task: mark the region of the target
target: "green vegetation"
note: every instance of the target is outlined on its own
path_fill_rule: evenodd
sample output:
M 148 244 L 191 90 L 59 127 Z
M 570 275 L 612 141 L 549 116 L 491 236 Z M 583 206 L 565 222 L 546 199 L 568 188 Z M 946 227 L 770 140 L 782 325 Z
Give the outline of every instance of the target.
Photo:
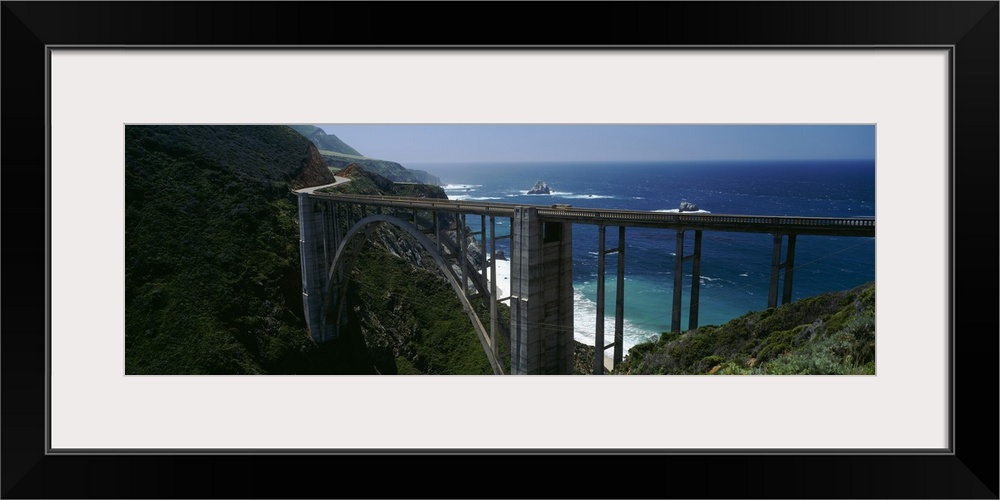
M 296 202 L 292 186 L 333 181 L 313 144 L 286 126 L 126 126 L 125 133 L 125 369 L 127 374 L 226 374 L 401 373 L 466 374 L 493 373 L 480 342 L 455 293 L 425 252 L 408 236 L 384 227 L 374 233 L 355 265 L 349 290 L 348 323 L 359 327 L 319 346 L 309 338 L 303 319 Z M 875 370 L 875 289 L 873 283 L 848 291 L 826 294 L 747 315 L 720 326 L 707 326 L 685 333 L 664 333 L 658 341 L 635 346 L 615 373 L 634 374 L 873 374 Z M 366 194 L 446 198 L 439 186 L 396 183 L 354 165 L 340 173 L 354 180 L 333 190 Z M 589 373 L 594 351 L 579 348 L 577 372 Z M 484 324 L 490 324 L 487 306 L 481 300 L 472 302 Z M 500 325 L 509 325 L 509 310 L 500 306 Z M 499 357 L 509 371 L 509 351 L 504 344 Z
M 875 374 L 875 286 L 873 282 L 848 291 L 828 293 L 758 312 L 753 312 L 719 326 L 706 326 L 683 333 L 664 333 L 658 341 L 636 345 L 615 372 L 622 374 Z
M 345 332 L 336 340 L 317 346 L 310 338 L 303 318 L 297 206 L 291 187 L 333 181 L 314 146 L 298 133 L 285 126 L 127 126 L 125 132 L 125 370 L 127 374 L 375 374 L 385 363 L 375 337 L 367 338 L 360 332 Z M 359 285 L 351 314 L 363 314 L 392 325 L 418 319 L 417 341 L 412 341 L 414 361 L 401 354 L 396 373 L 480 373 L 488 363 L 456 296 L 442 279 L 389 256 L 375 241 L 356 270 L 359 282 L 373 278 L 404 287 L 388 298 L 372 299 L 372 307 L 365 307 L 368 293 Z M 434 310 L 384 310 L 389 301 L 411 296 L 433 296 Z M 405 185 L 398 193 L 444 195 L 437 186 Z
M 398 163 L 394 162 L 376 159 L 343 155 L 344 154 L 324 154 L 322 157 L 327 166 L 334 170 L 347 168 L 351 164 L 356 164 L 367 171 L 378 174 L 394 182 L 410 182 L 439 184 L 440 180 L 432 176 L 421 175 L 422 171 L 407 170 Z
M 227 374 L 293 372 L 302 354 L 312 349 L 302 318 L 297 218 L 297 207 L 289 191 L 291 183 L 310 169 L 311 144 L 286 126 L 127 126 L 125 132 L 125 364 L 127 374 Z
M 442 180 L 422 170 L 407 169 L 395 162 L 366 157 L 356 150 L 339 139 L 336 135 L 328 134 L 320 128 L 310 125 L 292 125 L 291 128 L 295 130 L 315 144 L 327 166 L 336 171 L 347 168 L 351 163 L 355 163 L 369 172 L 375 173 L 395 182 L 413 182 L 440 185 Z
M 336 135 L 328 134 L 323 130 L 312 125 L 290 125 L 291 128 L 314 143 L 321 153 L 326 154 L 325 151 L 331 154 L 338 154 L 350 155 L 359 158 L 364 158 L 362 154 L 339 139 Z
M 334 156 L 351 160 L 365 160 L 369 158 L 363 156 L 340 153 L 335 151 L 327 150 L 323 149 L 319 149 L 320 154 L 324 156 Z
M 447 195 L 442 187 L 436 185 L 416 183 L 404 183 L 394 182 L 377 173 L 369 171 L 355 163 L 351 163 L 342 170 L 336 172 L 337 176 L 350 178 L 351 182 L 321 189 L 316 192 L 323 193 L 357 194 L 368 195 L 383 195 L 422 198 L 430 198 L 447 199 Z
M 350 282 L 351 304 L 357 304 L 355 312 L 361 319 L 360 324 L 369 350 L 388 353 L 375 358 L 392 362 L 378 365 L 380 373 L 419 374 L 492 374 L 493 370 L 472 325 L 452 287 L 438 273 L 416 268 L 384 251 L 372 250 L 359 256 Z M 509 367 L 509 356 L 505 348 L 502 357 Z M 489 325 L 488 314 L 483 314 L 484 324 Z
M 492 369 L 473 326 L 454 290 L 448 283 L 429 255 L 408 234 L 383 225 L 369 241 L 353 267 L 349 286 L 349 303 L 357 305 L 351 313 L 358 319 L 349 323 L 360 326 L 360 331 L 351 332 L 363 339 L 378 371 L 385 374 L 493 374 Z M 447 199 L 442 187 L 422 184 L 399 184 L 352 164 L 336 175 L 352 178 L 352 182 L 321 190 L 336 193 L 439 198 Z M 488 305 L 483 300 L 473 300 L 473 305 L 484 325 L 489 325 Z M 500 358 L 505 370 L 509 370 L 509 349 L 501 342 Z M 501 304 L 499 312 L 501 324 L 509 324 L 507 305 Z M 420 213 L 421 217 L 430 220 L 430 214 Z M 442 228 L 454 221 L 443 221 Z M 405 211 L 404 218 L 409 218 L 409 211 Z

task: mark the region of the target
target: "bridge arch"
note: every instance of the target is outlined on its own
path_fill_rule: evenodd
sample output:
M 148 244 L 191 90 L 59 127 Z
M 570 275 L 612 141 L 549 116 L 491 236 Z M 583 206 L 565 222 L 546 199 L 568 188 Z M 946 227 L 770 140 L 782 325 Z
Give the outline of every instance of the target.
M 469 299 L 445 258 L 437 249 L 437 245 L 423 233 L 407 221 L 390 215 L 378 214 L 368 216 L 354 223 L 342 239 L 331 262 L 322 314 L 323 329 L 340 329 L 342 319 L 345 318 L 346 294 L 350 274 L 360 250 L 377 227 L 384 223 L 404 231 L 415 239 L 420 246 L 428 252 L 456 294 L 472 324 L 495 374 L 504 374 L 502 365 L 494 355 L 489 339 L 489 333 L 476 313 Z

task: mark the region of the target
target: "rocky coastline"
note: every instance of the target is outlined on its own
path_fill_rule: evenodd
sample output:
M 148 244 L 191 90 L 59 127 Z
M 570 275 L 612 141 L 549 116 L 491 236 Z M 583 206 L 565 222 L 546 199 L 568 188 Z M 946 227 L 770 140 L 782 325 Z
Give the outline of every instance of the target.
M 532 195 L 539 194 L 551 194 L 551 188 L 547 184 L 547 183 L 541 180 L 538 180 L 531 189 L 528 190 L 526 194 Z

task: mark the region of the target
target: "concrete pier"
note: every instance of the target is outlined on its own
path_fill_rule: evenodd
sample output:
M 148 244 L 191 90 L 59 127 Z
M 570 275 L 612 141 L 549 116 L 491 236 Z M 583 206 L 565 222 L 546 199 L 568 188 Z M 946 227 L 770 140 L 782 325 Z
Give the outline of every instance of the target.
M 574 351 L 572 265 L 572 224 L 540 221 L 536 208 L 516 207 L 513 221 L 511 253 L 511 374 L 572 374 Z
M 328 280 L 327 274 L 329 262 L 323 257 L 332 253 L 329 248 L 332 225 L 327 224 L 325 214 L 317 203 L 312 200 L 309 193 L 298 193 L 298 206 L 300 239 L 299 243 L 302 274 L 302 289 L 304 313 L 311 337 L 317 342 L 323 342 L 334 339 L 336 332 L 332 328 L 324 327 L 322 319 L 324 311 L 324 295 Z
M 699 316 L 702 231 L 770 233 L 773 237 L 768 307 L 791 302 L 796 236 L 809 235 L 875 237 L 875 218 L 840 218 L 667 213 L 577 208 L 566 205 L 532 206 L 436 199 L 312 193 L 300 192 L 298 196 L 303 307 L 310 334 L 317 343 L 334 339 L 343 318 L 343 295 L 351 265 L 376 223 L 387 223 L 407 232 L 429 252 L 456 291 L 496 373 L 506 373 L 497 358 L 499 339 L 509 340 L 512 374 L 572 374 L 575 345 L 572 271 L 572 228 L 574 224 L 597 224 L 600 234 L 597 340 L 593 371 L 599 373 L 622 361 L 626 227 L 641 227 L 675 231 L 675 248 L 671 322 L 671 331 L 681 331 L 682 286 L 685 262 L 692 261 L 688 329 L 697 328 Z M 480 216 L 479 238 L 485 252 L 488 238 L 490 261 L 496 252 L 496 239 L 511 238 L 510 297 L 498 297 L 496 283 L 485 282 L 486 273 L 473 262 L 464 236 L 475 236 L 465 226 L 466 215 Z M 614 342 L 604 343 L 604 289 L 605 255 L 617 253 L 617 283 Z M 470 297 L 489 299 L 490 322 L 488 330 L 469 302 Z M 498 323 L 497 303 L 510 300 L 510 330 Z M 605 226 L 618 226 L 618 247 L 605 249 Z M 498 237 L 496 233 L 497 218 L 511 220 L 511 234 Z M 694 231 L 692 254 L 685 255 L 685 231 Z M 784 263 L 781 250 L 784 236 L 788 237 Z M 404 217 L 385 215 L 405 211 Z M 496 275 L 495 262 L 488 275 Z M 418 213 L 430 214 L 422 220 Z

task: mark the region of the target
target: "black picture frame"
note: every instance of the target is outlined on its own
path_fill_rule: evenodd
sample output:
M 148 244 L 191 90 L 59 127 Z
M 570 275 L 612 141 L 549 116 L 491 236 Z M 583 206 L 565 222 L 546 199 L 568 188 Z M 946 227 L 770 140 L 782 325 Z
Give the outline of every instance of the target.
M 973 305 L 996 303 L 998 140 L 998 24 L 1000 5 L 997 1 L 973 2 L 675 2 L 556 3 L 548 10 L 535 3 L 109 2 L 2 2 L 3 130 L 4 258 L 11 268 L 33 270 L 26 277 L 11 271 L 5 288 L 2 345 L 2 494 L 4 498 L 193 497 L 293 498 L 310 497 L 533 497 L 892 498 L 998 498 L 996 373 L 999 331 L 995 309 Z M 46 453 L 47 266 L 47 46 L 379 46 L 538 46 L 828 46 L 952 46 L 953 105 L 951 314 L 953 321 L 952 454 L 628 454 L 599 457 L 577 454 L 370 454 L 350 455 L 129 454 L 51 455 Z M 351 479 L 370 469 L 391 471 L 390 479 L 371 485 Z M 523 482 L 510 473 L 516 470 L 545 472 L 546 481 Z M 468 489 L 467 478 L 486 472 L 492 483 L 480 490 Z M 442 471 L 441 477 L 426 477 L 427 466 Z M 468 22 L 449 23 L 456 12 Z M 573 10 L 571 26 L 565 10 Z

